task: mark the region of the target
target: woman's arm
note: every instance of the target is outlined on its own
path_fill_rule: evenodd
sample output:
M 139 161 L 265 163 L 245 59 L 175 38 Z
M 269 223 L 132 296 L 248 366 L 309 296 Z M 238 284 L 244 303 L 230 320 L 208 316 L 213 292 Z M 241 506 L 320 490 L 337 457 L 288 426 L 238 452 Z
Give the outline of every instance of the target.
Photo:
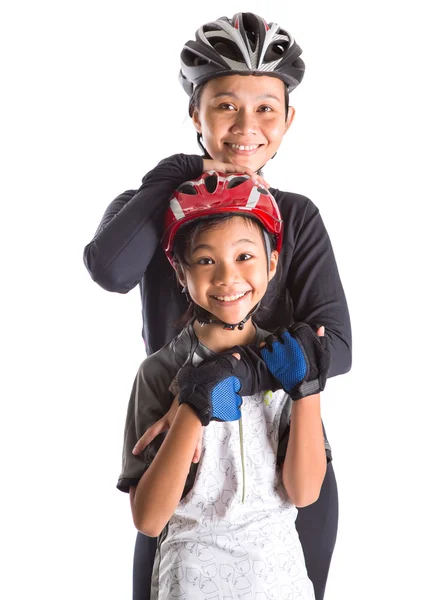
M 143 178 L 141 187 L 137 191 L 130 190 L 117 197 L 108 207 L 93 239 L 84 249 L 84 262 L 93 280 L 106 290 L 123 293 L 130 291 L 141 279 L 158 245 L 163 227 L 164 215 L 172 192 L 184 181 L 197 177 L 203 172 L 203 159 L 197 155 L 177 154 L 163 160 Z
M 130 488 L 130 496 L 133 519 L 136 528 L 145 535 L 152 537 L 157 537 L 166 525 L 180 501 L 199 437 L 202 426 L 199 418 L 188 404 L 183 404 L 178 408 L 175 418 L 163 443 L 153 461 L 141 478 L 137 486 Z
M 284 462 L 282 468 L 282 480 L 289 498 L 295 506 L 302 507 L 312 504 L 318 499 L 326 471 L 327 463 L 322 429 L 320 403 L 320 395 L 316 394 L 292 402 L 291 418 L 289 438 Z
M 324 325 L 331 355 L 329 378 L 347 372 L 351 369 L 352 353 L 352 340 L 350 318 L 346 298 L 339 274 L 331 242 L 318 209 L 310 200 L 300 197 L 307 202 L 305 210 L 300 214 L 292 208 L 288 219 L 285 223 L 285 240 L 293 246 L 293 253 L 287 276 L 287 287 L 293 302 L 295 321 L 308 323 L 313 329 Z M 295 232 L 294 239 L 289 239 L 289 231 Z M 295 204 L 303 206 L 299 201 Z

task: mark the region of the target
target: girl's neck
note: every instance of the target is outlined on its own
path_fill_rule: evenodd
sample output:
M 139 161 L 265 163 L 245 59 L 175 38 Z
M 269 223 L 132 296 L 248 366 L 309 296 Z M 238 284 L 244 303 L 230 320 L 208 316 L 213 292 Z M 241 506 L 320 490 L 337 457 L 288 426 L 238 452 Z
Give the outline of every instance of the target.
M 226 351 L 237 345 L 245 345 L 250 344 L 254 341 L 256 333 L 256 328 L 251 318 L 246 322 L 242 330 L 235 329 L 233 330 L 227 330 L 223 328 L 223 325 L 216 323 L 202 326 L 196 319 L 193 324 L 194 330 L 200 342 L 214 352 L 219 353 Z

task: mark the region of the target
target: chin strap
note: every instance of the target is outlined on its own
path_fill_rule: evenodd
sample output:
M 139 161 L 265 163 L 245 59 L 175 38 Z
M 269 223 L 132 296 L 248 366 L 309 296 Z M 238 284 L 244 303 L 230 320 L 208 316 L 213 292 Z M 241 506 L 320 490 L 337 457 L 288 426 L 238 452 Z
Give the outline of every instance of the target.
M 213 323 L 222 324 L 224 329 L 233 330 L 237 328 L 241 331 L 244 327 L 245 323 L 253 316 L 260 306 L 260 302 L 258 302 L 256 306 L 249 312 L 243 320 L 238 323 L 234 324 L 227 323 L 216 318 L 210 313 L 201 307 L 194 303 L 194 307 L 196 318 L 200 325 L 203 326 L 208 325 Z

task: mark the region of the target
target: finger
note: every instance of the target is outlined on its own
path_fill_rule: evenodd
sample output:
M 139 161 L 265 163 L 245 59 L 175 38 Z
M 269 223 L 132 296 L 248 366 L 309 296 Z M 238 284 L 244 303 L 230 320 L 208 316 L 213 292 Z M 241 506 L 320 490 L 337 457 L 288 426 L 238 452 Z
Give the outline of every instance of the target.
M 152 441 L 156 438 L 159 434 L 168 429 L 168 425 L 164 418 L 162 418 L 154 424 L 148 428 L 142 436 L 137 442 L 132 451 L 133 454 L 136 455 L 140 454 L 148 445 Z
M 270 184 L 261 176 L 260 175 L 256 175 L 256 178 L 261 185 L 266 188 L 270 188 Z
M 199 437 L 195 452 L 193 457 L 192 462 L 195 463 L 199 462 L 201 454 L 203 435 L 203 429 L 202 429 L 199 435 Z
M 264 347 L 265 345 L 266 347 L 266 342 L 264 341 L 260 343 L 260 348 Z
M 320 326 L 317 330 L 317 335 L 320 337 L 324 337 L 325 333 L 325 328 L 324 326 Z
M 234 357 L 238 360 L 241 360 L 241 357 L 239 353 L 234 352 L 232 355 Z

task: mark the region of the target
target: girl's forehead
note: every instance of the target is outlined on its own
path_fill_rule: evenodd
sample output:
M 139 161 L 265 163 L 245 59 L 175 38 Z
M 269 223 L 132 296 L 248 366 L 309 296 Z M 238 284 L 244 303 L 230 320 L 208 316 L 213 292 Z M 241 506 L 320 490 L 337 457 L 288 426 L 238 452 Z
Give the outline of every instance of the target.
M 192 243 L 192 251 L 201 245 L 220 246 L 228 246 L 236 243 L 241 240 L 250 242 L 256 245 L 263 244 L 263 237 L 259 226 L 253 220 L 238 216 L 232 217 L 224 221 L 207 224 L 207 227 L 198 232 L 195 236 Z

